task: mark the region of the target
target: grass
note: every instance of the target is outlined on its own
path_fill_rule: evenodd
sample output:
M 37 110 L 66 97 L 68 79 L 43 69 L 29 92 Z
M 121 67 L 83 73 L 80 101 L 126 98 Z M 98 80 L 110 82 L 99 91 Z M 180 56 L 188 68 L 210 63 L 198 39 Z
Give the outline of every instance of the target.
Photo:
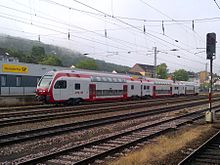
M 156 138 L 156 142 L 154 142 L 145 146 L 141 150 L 131 153 L 130 153 L 126 156 L 124 156 L 113 162 L 110 162 L 109 165 L 152 165 L 154 161 L 155 162 L 163 159 L 170 154 L 182 148 L 188 143 L 191 141 L 195 140 L 200 137 L 200 136 L 210 129 L 210 125 L 203 125 L 205 126 L 200 126 L 186 130 L 183 131 L 177 134 L 170 136 L 163 136 Z

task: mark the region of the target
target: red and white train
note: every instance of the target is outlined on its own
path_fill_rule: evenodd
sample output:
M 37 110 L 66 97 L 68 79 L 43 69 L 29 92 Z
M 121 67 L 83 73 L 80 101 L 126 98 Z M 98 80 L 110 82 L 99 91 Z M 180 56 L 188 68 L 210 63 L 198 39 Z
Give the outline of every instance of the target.
M 66 70 L 62 71 L 51 71 L 45 74 L 40 80 L 37 86 L 36 93 L 37 99 L 46 103 L 56 103 L 76 104 L 83 101 L 113 100 L 114 99 L 142 98 L 168 96 L 191 95 L 195 95 L 199 93 L 198 85 L 192 82 L 175 82 L 175 83 L 171 80 L 156 79 L 150 78 L 135 79 L 128 75 L 124 75 L 109 73 L 105 73 L 89 71 L 73 70 Z

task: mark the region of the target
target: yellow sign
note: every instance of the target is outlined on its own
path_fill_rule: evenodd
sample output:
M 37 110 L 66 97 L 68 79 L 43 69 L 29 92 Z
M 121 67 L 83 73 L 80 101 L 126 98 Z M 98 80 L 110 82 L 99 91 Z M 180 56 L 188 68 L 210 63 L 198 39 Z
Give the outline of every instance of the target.
M 7 72 L 22 73 L 28 73 L 28 67 L 19 65 L 9 64 L 2 64 L 2 72 Z

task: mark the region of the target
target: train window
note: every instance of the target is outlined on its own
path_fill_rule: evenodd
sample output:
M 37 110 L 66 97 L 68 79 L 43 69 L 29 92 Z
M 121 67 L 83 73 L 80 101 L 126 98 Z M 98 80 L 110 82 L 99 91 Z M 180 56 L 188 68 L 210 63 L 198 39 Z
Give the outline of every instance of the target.
M 144 90 L 146 90 L 146 86 L 144 84 Z
M 107 78 L 106 77 L 102 77 L 102 81 L 105 81 L 103 82 L 107 81 Z
M 75 90 L 80 90 L 80 85 L 81 84 L 77 83 L 75 85 Z
M 113 82 L 117 82 L 117 78 L 112 78 L 113 80 Z
M 100 77 L 96 77 L 97 82 L 98 81 L 101 81 L 101 78 Z
M 112 78 L 109 77 L 107 78 L 109 82 L 112 82 L 113 81 Z
M 98 96 L 102 96 L 102 90 L 96 90 L 96 95 Z
M 7 80 L 6 76 L 1 76 L 1 86 L 6 86 Z
M 64 80 L 60 80 L 56 82 L 54 88 L 57 89 L 63 89 L 67 87 L 67 82 Z
M 16 76 L 16 86 L 18 86 L 16 87 L 21 86 L 21 77 L 20 76 Z
M 148 91 L 150 88 L 150 86 L 147 86 Z
M 131 85 L 131 90 L 134 90 L 134 85 Z

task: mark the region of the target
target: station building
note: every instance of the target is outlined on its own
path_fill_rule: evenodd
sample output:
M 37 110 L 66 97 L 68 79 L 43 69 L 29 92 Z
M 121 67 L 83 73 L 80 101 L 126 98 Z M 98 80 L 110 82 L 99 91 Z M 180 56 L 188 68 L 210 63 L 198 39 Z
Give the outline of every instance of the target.
M 0 96 L 24 95 L 34 95 L 34 94 L 37 84 L 41 77 L 43 75 L 47 72 L 52 70 L 56 71 L 57 70 L 64 70 L 69 69 L 71 68 L 54 66 L 36 64 L 26 63 L 22 63 L 18 61 L 18 59 L 12 57 L 6 52 L 4 52 L 0 50 L 0 68 L 1 66 L 0 73 Z

